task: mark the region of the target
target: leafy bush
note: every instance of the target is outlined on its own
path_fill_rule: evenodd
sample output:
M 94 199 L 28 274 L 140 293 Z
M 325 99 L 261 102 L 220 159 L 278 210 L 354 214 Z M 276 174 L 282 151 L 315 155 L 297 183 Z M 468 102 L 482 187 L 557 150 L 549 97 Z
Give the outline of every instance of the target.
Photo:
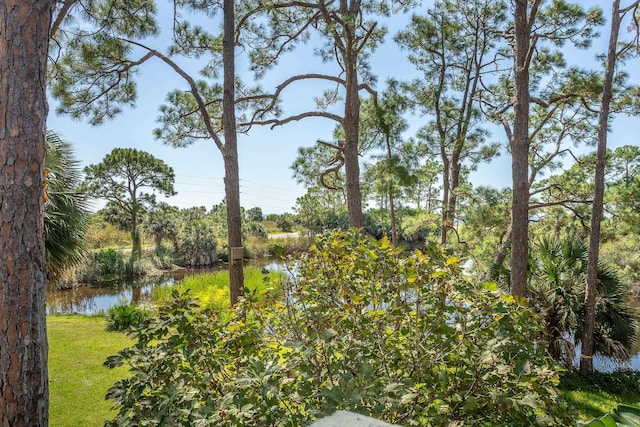
M 544 316 L 545 336 L 548 352 L 569 367 L 573 365 L 575 358 L 575 349 L 583 334 L 584 326 L 584 302 L 585 284 L 588 262 L 588 247 L 584 239 L 574 234 L 570 234 L 560 238 L 545 236 L 536 242 L 529 258 L 530 280 L 530 299 Z M 620 280 L 614 269 L 603 263 L 599 263 L 597 271 L 597 291 L 595 311 L 596 324 L 593 337 L 595 356 L 607 356 L 615 362 L 626 362 L 631 357 L 636 338 L 638 328 L 635 314 L 627 301 L 628 286 Z
M 120 411 L 110 425 L 302 426 L 337 409 L 352 410 L 397 424 L 445 426 L 452 422 L 467 425 L 569 425 L 573 421 L 567 409 L 559 404 L 555 386 L 559 380 L 556 366 L 545 356 L 537 314 L 522 301 L 500 293 L 494 283 L 475 284 L 463 275 L 456 257 L 449 256 L 434 245 L 427 253 L 402 254 L 385 240 L 379 242 L 363 237 L 359 231 L 333 233 L 319 239 L 299 261 L 293 279 L 284 282 L 284 297 L 256 306 L 254 294 L 246 292 L 247 302 L 239 305 L 229 320 L 223 320 L 210 310 L 200 310 L 192 299 L 174 292 L 170 304 L 161 308 L 158 317 L 133 329 L 137 343 L 105 362 L 112 367 L 127 364 L 132 367 L 132 376 L 117 383 L 108 393 Z
M 279 218 L 278 217 L 277 224 L 278 228 L 283 232 L 292 232 L 293 226 L 292 222 L 287 218 L 283 216 Z
M 155 303 L 166 303 L 170 301 L 173 289 L 183 293 L 188 291 L 191 296 L 196 299 L 200 305 L 213 310 L 221 316 L 228 316 L 230 312 L 229 273 L 225 270 L 190 276 L 174 284 L 155 286 L 152 291 L 152 298 Z M 277 290 L 272 287 L 271 283 L 265 280 L 265 275 L 260 267 L 253 266 L 245 266 L 243 271 L 245 288 L 264 300 L 267 294 L 273 293 Z M 282 272 L 268 272 L 273 278 L 281 276 Z
M 120 252 L 113 249 L 106 249 L 95 252 L 93 258 L 83 278 L 89 281 L 102 280 L 108 280 L 124 276 L 126 273 L 126 262 L 123 256 Z
M 400 226 L 403 240 L 410 242 L 423 242 L 429 238 L 436 239 L 440 231 L 440 225 L 441 219 L 435 214 L 424 211 L 419 211 L 412 214 L 402 217 Z
M 568 371 L 561 376 L 560 389 L 571 390 L 579 390 L 597 392 L 604 392 L 617 395 L 626 394 L 635 394 L 640 395 L 640 371 L 630 369 L 626 370 L 618 370 L 610 372 L 602 372 L 596 371 L 586 375 L 576 371 Z
M 253 221 L 243 221 L 242 226 L 242 234 L 245 235 L 249 234 L 258 238 L 266 239 L 269 235 L 261 223 Z
M 151 317 L 151 312 L 133 305 L 118 305 L 110 308 L 108 311 L 106 316 L 107 330 L 112 331 L 123 331 L 128 329 L 134 325 L 138 325 Z
M 155 250 L 153 254 L 147 254 L 151 262 L 155 268 L 160 269 L 170 269 L 174 267 L 179 261 L 176 254 L 172 251 L 163 246 L 158 246 Z
M 216 254 L 217 244 L 213 227 L 205 221 L 200 221 L 187 222 L 182 225 L 177 237 L 178 254 L 186 265 L 193 267 L 211 265 L 216 262 L 217 258 Z

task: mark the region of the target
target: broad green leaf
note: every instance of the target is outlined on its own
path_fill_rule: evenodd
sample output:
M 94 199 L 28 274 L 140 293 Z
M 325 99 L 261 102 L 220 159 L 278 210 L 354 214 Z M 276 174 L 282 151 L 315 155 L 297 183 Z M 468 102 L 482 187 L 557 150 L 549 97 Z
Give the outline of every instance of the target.
M 624 423 L 632 426 L 636 426 L 640 427 L 640 408 L 626 405 L 619 405 L 617 409 L 614 412 L 617 418 Z
M 498 289 L 498 285 L 494 282 L 484 282 L 483 284 L 482 282 L 482 287 L 487 290 L 491 292 L 496 292 Z

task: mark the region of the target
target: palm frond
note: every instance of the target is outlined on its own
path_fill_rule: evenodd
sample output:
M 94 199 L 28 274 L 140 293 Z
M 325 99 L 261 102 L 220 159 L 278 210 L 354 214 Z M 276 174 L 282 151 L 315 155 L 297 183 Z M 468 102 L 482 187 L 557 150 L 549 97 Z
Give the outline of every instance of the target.
M 87 198 L 79 189 L 82 177 L 80 164 L 75 158 L 71 145 L 54 132 L 47 131 L 47 153 L 46 164 L 47 174 L 46 181 L 48 185 L 44 216 L 45 228 L 45 243 L 47 266 L 50 277 L 54 278 L 65 268 L 78 264 L 86 254 L 85 241 L 84 237 L 88 226 L 88 219 L 89 215 Z

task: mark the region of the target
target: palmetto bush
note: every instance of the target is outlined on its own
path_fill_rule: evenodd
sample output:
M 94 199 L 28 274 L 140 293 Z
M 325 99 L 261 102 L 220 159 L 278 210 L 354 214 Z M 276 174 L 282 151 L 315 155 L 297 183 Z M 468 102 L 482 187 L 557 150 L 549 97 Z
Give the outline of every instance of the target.
M 217 247 L 217 240 L 216 240 L 213 227 L 206 220 L 196 220 L 189 222 L 184 222 L 181 226 L 176 239 L 177 245 L 177 253 L 182 260 L 184 264 L 193 267 L 213 264 L 217 259 L 216 251 Z
M 530 292 L 531 298 L 537 309 L 543 313 L 548 351 L 556 358 L 571 366 L 575 357 L 575 347 L 579 342 L 584 326 L 584 299 L 588 249 L 583 239 L 571 234 L 561 238 L 543 238 L 535 245 L 530 258 L 531 279 L 530 284 Z M 598 267 L 596 306 L 596 328 L 594 336 L 594 345 L 596 356 L 607 356 L 616 361 L 628 361 L 638 331 L 636 319 L 626 300 L 628 286 L 620 280 L 613 268 L 601 263 Z
M 272 284 L 286 290 L 257 305 L 251 292 L 229 320 L 222 320 L 215 312 L 199 309 L 193 300 L 176 292 L 171 303 L 161 308 L 158 316 L 131 331 L 136 344 L 106 361 L 109 366 L 130 365 L 133 375 L 117 383 L 108 393 L 118 408 L 118 415 L 107 425 L 303 426 L 338 409 L 348 409 L 402 425 L 445 426 L 454 421 L 465 425 L 571 425 L 569 412 L 557 401 L 558 372 L 539 340 L 541 319 L 525 302 L 501 293 L 493 283 L 478 284 L 463 275 L 457 259 L 432 246 L 428 252 L 401 253 L 385 239 L 378 241 L 364 237 L 359 231 L 338 232 L 321 237 L 299 261 L 291 280 Z
M 85 234 L 87 230 L 89 216 L 86 197 L 79 189 L 81 178 L 81 170 L 79 162 L 75 159 L 71 144 L 64 140 L 55 132 L 49 131 L 47 135 L 46 181 L 47 187 L 45 191 L 46 197 L 44 213 L 46 258 L 48 271 L 50 278 L 55 280 L 65 269 L 79 265 L 87 254 Z

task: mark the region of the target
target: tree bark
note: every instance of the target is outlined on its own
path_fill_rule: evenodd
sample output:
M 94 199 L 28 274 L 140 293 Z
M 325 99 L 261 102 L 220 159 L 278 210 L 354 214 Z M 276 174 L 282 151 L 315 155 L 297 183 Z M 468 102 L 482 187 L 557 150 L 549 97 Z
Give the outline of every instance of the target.
M 398 241 L 398 235 L 397 230 L 395 210 L 394 193 L 394 187 L 392 182 L 388 182 L 387 188 L 389 203 L 390 223 L 391 227 L 392 245 L 397 247 Z M 385 136 L 386 142 L 388 161 L 391 162 L 392 160 L 392 150 L 389 132 Z
M 528 182 L 529 118 L 529 105 L 530 101 L 529 84 L 529 65 L 528 56 L 531 45 L 531 27 L 528 15 L 528 0 L 516 0 L 515 13 L 515 53 L 514 57 L 515 87 L 515 97 L 513 135 L 511 140 L 513 196 L 512 209 L 512 240 L 511 263 L 511 294 L 515 296 L 527 297 L 528 260 L 528 224 L 529 186 Z
M 359 153 L 359 140 L 360 101 L 358 91 L 358 79 L 355 58 L 355 53 L 347 57 L 346 66 L 346 85 L 345 108 L 344 122 L 345 138 L 345 145 L 343 151 L 345 162 L 346 189 L 349 226 L 358 228 L 363 226 L 363 215 L 360 184 Z
M 45 294 L 46 276 L 43 215 L 44 203 L 43 187 L 44 183 L 45 135 L 47 107 L 45 86 L 49 28 L 54 4 L 53 0 L 7 0 L 0 3 L 0 255 L 2 259 L 0 266 L 0 426 L 46 426 L 48 422 L 48 387 Z
M 458 152 L 454 152 L 451 161 L 442 162 L 446 165 L 446 179 L 444 180 L 443 191 L 442 223 L 441 228 L 441 245 L 446 246 L 448 239 L 448 231 L 453 229 L 455 218 L 457 202 L 457 195 L 459 184 L 460 172 L 461 166 Z
M 230 297 L 231 306 L 235 305 L 243 294 L 244 284 L 243 267 L 242 262 L 238 262 L 231 259 L 231 248 L 242 247 L 239 169 L 235 109 L 235 62 L 234 49 L 235 45 L 234 0 L 224 0 L 223 7 L 224 32 L 223 37 L 223 62 L 224 66 L 223 85 L 223 126 L 225 143 L 223 153 L 225 168 L 225 192 L 227 208 L 228 244 L 229 255 Z
M 131 269 L 130 274 L 133 274 L 133 265 L 135 260 L 139 260 L 142 255 L 142 245 L 141 238 L 138 225 L 138 215 L 137 211 L 134 211 L 132 217 L 131 233 L 132 243 L 132 250 L 131 255 L 129 260 Z M 133 205 L 135 210 L 137 208 L 137 203 L 134 197 Z
M 447 235 L 449 228 L 447 215 L 449 210 L 450 184 L 450 164 L 448 158 L 445 153 L 443 146 L 441 144 L 441 154 L 443 162 L 443 184 L 441 220 L 441 240 L 440 242 L 441 246 L 445 246 L 447 242 Z
M 593 337 L 595 329 L 595 304 L 600 236 L 600 225 L 603 215 L 604 178 L 605 172 L 607 136 L 611 95 L 617 55 L 617 44 L 621 18 L 619 7 L 619 0 L 613 0 L 611 28 L 601 101 L 598 129 L 598 139 L 595 175 L 595 188 L 592 209 L 592 213 L 585 296 L 585 327 L 583 333 L 580 360 L 580 373 L 593 373 Z
M 510 222 L 507 228 L 503 235 L 498 249 L 495 253 L 490 267 L 485 273 L 482 278 L 483 281 L 488 281 L 495 280 L 494 273 L 501 267 L 502 267 L 506 258 L 507 251 L 511 245 L 512 233 L 512 225 Z

